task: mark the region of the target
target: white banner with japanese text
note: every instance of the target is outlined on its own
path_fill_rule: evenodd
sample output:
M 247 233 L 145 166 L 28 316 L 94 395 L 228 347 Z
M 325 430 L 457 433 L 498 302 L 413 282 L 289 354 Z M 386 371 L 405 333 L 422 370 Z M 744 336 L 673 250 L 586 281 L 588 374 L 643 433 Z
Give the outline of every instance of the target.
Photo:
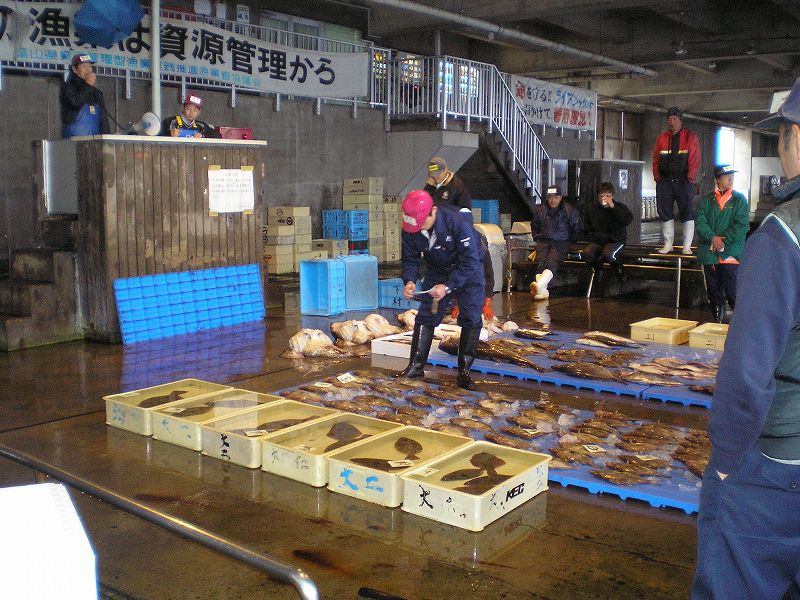
M 163 74 L 199 78 L 256 90 L 309 97 L 344 98 L 365 97 L 368 90 L 370 57 L 367 52 L 349 53 L 321 52 L 272 44 L 199 21 L 162 18 L 160 23 L 161 41 L 161 69 Z M 150 43 L 150 16 L 146 14 L 135 30 L 126 38 L 107 49 L 82 43 L 74 31 L 73 18 L 82 5 L 70 4 L 0 0 L 0 60 L 33 63 L 67 64 L 76 52 L 90 54 L 98 66 L 149 72 L 151 64 Z
M 515 75 L 509 75 L 509 84 L 514 96 L 530 123 L 570 129 L 595 131 L 596 126 L 597 102 L 597 94 L 589 90 L 556 83 L 551 83 Z

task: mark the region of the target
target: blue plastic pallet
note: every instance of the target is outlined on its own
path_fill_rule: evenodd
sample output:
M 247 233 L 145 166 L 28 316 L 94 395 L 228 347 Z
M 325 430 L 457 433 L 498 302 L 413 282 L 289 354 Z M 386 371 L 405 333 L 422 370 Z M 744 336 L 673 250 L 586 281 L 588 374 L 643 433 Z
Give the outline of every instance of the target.
M 688 386 L 651 386 L 642 392 L 642 399 L 653 400 L 659 400 L 665 402 L 674 402 L 679 403 L 685 406 L 701 406 L 707 408 L 711 408 L 712 398 L 710 395 L 699 393 L 688 389 Z
M 699 512 L 699 490 L 683 489 L 679 486 L 660 486 L 656 484 L 640 484 L 628 486 L 618 486 L 577 469 L 552 469 L 548 469 L 548 479 L 564 486 L 573 486 L 583 488 L 594 494 L 603 493 L 611 494 L 625 500 L 630 498 L 640 500 L 658 508 L 667 507 L 677 508 L 683 510 L 688 514 Z
M 265 312 L 259 265 L 247 265 L 119 279 L 113 282 L 123 344 L 133 343 L 259 320 L 263 320 Z
M 300 314 L 328 316 L 346 311 L 345 298 L 345 267 L 342 261 L 338 259 L 317 259 L 300 262 Z
M 504 363 L 498 363 L 488 360 L 478 359 L 473 362 L 472 370 L 488 374 L 513 377 L 518 379 L 571 387 L 579 389 L 586 389 L 598 392 L 606 392 L 640 398 L 642 393 L 648 386 L 639 384 L 610 381 L 600 381 L 573 377 L 557 371 L 539 372 L 527 367 Z M 457 357 L 438 350 L 432 350 L 428 360 L 429 364 L 451 368 L 457 368 Z M 528 355 L 532 361 L 547 367 L 558 362 L 534 355 Z

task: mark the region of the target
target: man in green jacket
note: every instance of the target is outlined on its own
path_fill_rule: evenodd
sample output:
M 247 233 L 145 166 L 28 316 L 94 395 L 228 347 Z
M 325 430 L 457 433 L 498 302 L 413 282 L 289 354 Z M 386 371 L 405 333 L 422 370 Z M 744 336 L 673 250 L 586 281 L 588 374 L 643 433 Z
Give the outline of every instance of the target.
M 725 300 L 734 310 L 738 264 L 744 249 L 745 239 L 749 226 L 749 206 L 745 197 L 740 193 L 733 190 L 733 175 L 736 171 L 728 165 L 715 166 L 715 190 L 703 197 L 697 207 L 695 221 L 698 238 L 697 253 L 697 260 L 703 267 L 713 317 L 716 322 L 722 323 L 725 315 Z

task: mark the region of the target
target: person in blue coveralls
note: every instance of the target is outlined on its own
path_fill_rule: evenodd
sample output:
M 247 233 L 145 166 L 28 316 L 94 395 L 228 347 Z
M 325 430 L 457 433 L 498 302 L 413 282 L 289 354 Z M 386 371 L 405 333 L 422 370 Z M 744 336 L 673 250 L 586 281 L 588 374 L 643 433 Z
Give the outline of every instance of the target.
M 737 279 L 736 305 L 719 368 L 709 418 L 708 432 L 712 448 L 710 460 L 703 476 L 697 530 L 697 565 L 691 592 L 691 599 L 781 600 L 788 593 L 796 599 L 800 577 L 800 125 L 800 77 L 779 109 L 756 127 L 778 128 L 778 153 L 787 181 L 772 191 L 776 207 L 746 241 Z
M 96 85 L 96 75 L 93 69 L 94 62 L 89 54 L 76 54 L 71 60 L 71 70 L 66 80 L 61 83 L 59 94 L 60 111 L 62 124 L 62 137 L 66 139 L 77 136 L 97 135 L 110 133 L 108 118 L 106 113 L 103 93 Z
M 436 326 L 440 324 L 445 313 L 443 304 L 446 297 L 452 294 L 460 308 L 457 321 L 461 329 L 458 357 L 458 386 L 470 390 L 477 389 L 469 373 L 475 357 L 482 324 L 482 308 L 485 300 L 483 264 L 479 235 L 469 220 L 465 219 L 456 206 L 444 204 L 435 205 L 430 194 L 423 190 L 414 190 L 407 195 L 402 204 L 403 217 L 402 250 L 402 278 L 405 283 L 403 294 L 406 299 L 417 298 L 421 301 L 416 318 L 408 367 L 399 374 L 411 378 L 422 378 Z M 423 261 L 426 267 L 421 291 L 417 292 L 415 283 Z

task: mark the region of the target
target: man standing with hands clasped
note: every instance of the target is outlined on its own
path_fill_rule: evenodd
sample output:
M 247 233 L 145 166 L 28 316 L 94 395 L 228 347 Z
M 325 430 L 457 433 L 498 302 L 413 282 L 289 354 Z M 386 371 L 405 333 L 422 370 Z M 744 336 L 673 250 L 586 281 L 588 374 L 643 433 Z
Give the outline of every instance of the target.
M 712 447 L 711 458 L 703 476 L 697 531 L 697 566 L 691 593 L 692 599 L 781 600 L 790 588 L 796 593 L 800 566 L 800 358 L 800 78 L 778 111 L 756 126 L 779 128 L 778 153 L 788 181 L 772 191 L 776 206 L 746 242 L 738 276 L 736 306 L 718 371 L 708 427 Z
M 403 217 L 402 250 L 402 278 L 405 283 L 403 294 L 406 299 L 417 297 L 420 301 L 411 344 L 409 365 L 399 375 L 412 378 L 423 378 L 435 327 L 440 324 L 444 315 L 444 307 L 438 305 L 449 293 L 454 296 L 460 308 L 457 321 L 461 329 L 458 357 L 458 386 L 470 390 L 477 389 L 469 374 L 474 361 L 482 325 L 482 308 L 484 301 L 484 276 L 479 237 L 471 223 L 460 214 L 458 208 L 447 204 L 435 205 L 430 194 L 423 190 L 416 190 L 407 194 L 402 204 Z M 423 260 L 426 268 L 421 291 L 417 291 L 415 283 Z
M 697 262 L 702 265 L 706 282 L 708 298 L 711 304 L 713 319 L 722 324 L 725 314 L 726 299 L 731 308 L 735 306 L 737 271 L 744 247 L 745 239 L 749 226 L 749 206 L 745 197 L 740 193 L 733 190 L 733 175 L 736 171 L 728 165 L 720 165 L 715 168 L 715 190 L 702 198 L 698 204 L 695 218 L 698 238 L 697 255 Z
M 96 86 L 96 75 L 93 69 L 94 60 L 87 54 L 77 54 L 71 58 L 70 72 L 66 80 L 61 83 L 59 94 L 60 113 L 62 124 L 62 137 L 66 139 L 72 137 L 105 134 L 110 132 L 108 117 L 105 111 L 103 92 Z

